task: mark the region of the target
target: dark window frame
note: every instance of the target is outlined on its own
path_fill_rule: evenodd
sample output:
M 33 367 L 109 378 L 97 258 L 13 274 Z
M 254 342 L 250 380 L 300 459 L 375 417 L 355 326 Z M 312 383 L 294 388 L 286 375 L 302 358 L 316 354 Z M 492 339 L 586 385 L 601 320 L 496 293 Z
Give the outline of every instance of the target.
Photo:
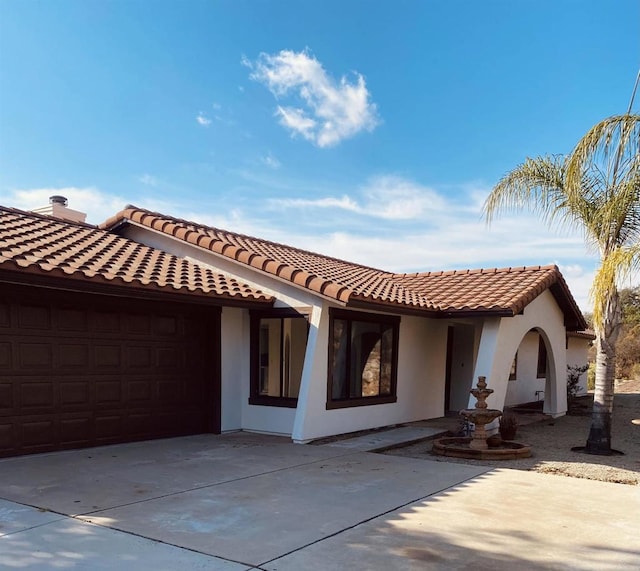
M 248 401 L 250 405 L 290 408 L 297 408 L 298 397 L 279 397 L 260 394 L 260 335 L 262 319 L 276 319 L 297 318 L 306 320 L 308 341 L 310 311 L 305 309 L 280 308 L 267 310 L 250 310 L 250 395 Z M 282 327 L 281 330 L 281 348 L 280 355 L 281 361 L 283 356 L 282 345 Z M 282 366 L 279 371 L 282 375 Z
M 540 379 L 547 377 L 548 365 L 548 354 L 546 344 L 542 335 L 539 334 L 538 354 L 537 365 L 537 371 L 536 378 Z
M 327 361 L 327 397 L 326 406 L 327 410 L 393 403 L 397 402 L 397 377 L 400 317 L 393 315 L 368 313 L 334 308 L 329 309 L 329 327 Z M 350 397 L 339 399 L 333 399 L 333 358 L 334 336 L 334 323 L 336 319 L 345 320 L 348 324 L 347 335 L 347 363 L 350 364 L 351 350 L 351 330 L 353 322 L 362 322 L 388 325 L 392 326 L 392 348 L 391 367 L 390 394 L 364 397 Z

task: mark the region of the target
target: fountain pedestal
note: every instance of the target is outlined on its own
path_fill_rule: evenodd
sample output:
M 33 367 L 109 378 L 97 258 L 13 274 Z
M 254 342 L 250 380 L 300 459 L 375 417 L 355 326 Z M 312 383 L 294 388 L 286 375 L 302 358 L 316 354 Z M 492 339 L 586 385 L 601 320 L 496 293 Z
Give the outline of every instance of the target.
M 464 417 L 470 422 L 474 423 L 475 428 L 469 447 L 473 449 L 482 450 L 488 449 L 486 425 L 502 415 L 502 411 L 495 409 L 489 409 L 485 399 L 495 391 L 487 388 L 486 377 L 480 375 L 476 388 L 470 390 L 470 392 L 476 399 L 476 404 L 474 409 L 465 409 L 460 411 L 460 415 Z
M 475 408 L 460 411 L 460 415 L 476 426 L 472 437 L 445 437 L 434 440 L 433 453 L 444 456 L 463 458 L 469 458 L 481 460 L 493 460 L 525 458 L 531 456 L 531 449 L 528 445 L 510 441 L 490 446 L 487 440 L 486 425 L 502 415 L 502 411 L 495 409 L 489 409 L 486 402 L 487 397 L 493 393 L 493 389 L 487 389 L 486 377 L 479 376 L 476 389 L 471 389 L 470 393 L 475 396 L 477 400 Z

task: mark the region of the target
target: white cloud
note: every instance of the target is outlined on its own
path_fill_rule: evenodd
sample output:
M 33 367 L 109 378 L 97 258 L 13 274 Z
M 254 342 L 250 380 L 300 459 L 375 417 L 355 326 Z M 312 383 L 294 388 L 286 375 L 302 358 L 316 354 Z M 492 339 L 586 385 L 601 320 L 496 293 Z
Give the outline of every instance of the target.
M 154 187 L 158 185 L 158 179 L 152 175 L 146 173 L 138 177 L 138 181 L 145 185 Z
M 196 117 L 196 121 L 201 125 L 207 127 L 211 124 L 212 121 L 208 118 L 207 118 L 203 112 L 199 112 L 199 113 Z
M 102 192 L 95 187 L 47 187 L 49 188 L 25 189 L 17 189 L 9 191 L 7 198 L 2 198 L 6 205 L 15 207 L 24 210 L 31 210 L 49 205 L 49 196 L 60 195 L 68 198 L 68 207 L 74 210 L 86 213 L 88 223 L 97 224 L 112 216 L 125 207 L 128 201 L 120 196 Z
M 270 153 L 269 153 L 261 158 L 261 162 L 265 165 L 274 170 L 280 169 L 281 165 L 280 161 L 274 156 Z
M 51 195 L 63 195 L 69 199 L 69 207 L 87 213 L 89 223 L 100 223 L 130 204 L 238 232 L 260 237 L 390 271 L 407 272 L 468 268 L 558 264 L 579 306 L 584 310 L 589 310 L 588 294 L 595 270 L 596 258 L 587 254 L 582 237 L 577 233 L 553 233 L 533 216 L 527 215 L 500 217 L 488 229 L 481 218 L 481 201 L 474 201 L 474 189 L 456 189 L 445 193 L 396 176 L 382 176 L 371 179 L 358 190 L 355 198 L 347 194 L 323 197 L 312 200 L 301 199 L 270 201 L 272 205 L 317 209 L 335 208 L 349 215 L 343 220 L 311 210 L 312 224 L 307 224 L 303 216 L 287 216 L 264 207 L 264 203 L 252 201 L 249 210 L 232 201 L 228 209 L 202 209 L 184 200 L 169 202 L 155 196 L 128 195 L 124 197 L 104 192 L 95 187 L 55 187 L 14 190 L 2 193 L 0 203 L 28 210 L 48 205 Z M 640 283 L 636 275 L 628 286 Z M 308 195 L 311 191 L 307 188 L 302 191 Z
M 330 147 L 364 130 L 372 131 L 379 122 L 376 105 L 370 101 L 370 95 L 363 76 L 354 72 L 354 81 L 350 82 L 344 75 L 338 82 L 328 75 L 320 62 L 306 51 L 296 52 L 288 50 L 283 50 L 273 55 L 262 53 L 254 64 L 243 56 L 242 64 L 252 69 L 251 78 L 264 84 L 278 98 L 293 95 L 305 107 L 282 105 L 277 107 L 276 114 L 284 127 L 291 131 L 292 135 L 299 135 L 321 147 Z
M 278 207 L 301 208 L 334 208 L 354 212 L 362 215 L 391 220 L 421 219 L 427 211 L 441 211 L 447 207 L 445 201 L 433 190 L 408 179 L 391 175 L 373 177 L 359 191 L 360 199 L 358 200 L 347 195 L 338 198 L 328 197 L 310 200 L 306 199 L 287 199 L 273 200 L 272 204 Z

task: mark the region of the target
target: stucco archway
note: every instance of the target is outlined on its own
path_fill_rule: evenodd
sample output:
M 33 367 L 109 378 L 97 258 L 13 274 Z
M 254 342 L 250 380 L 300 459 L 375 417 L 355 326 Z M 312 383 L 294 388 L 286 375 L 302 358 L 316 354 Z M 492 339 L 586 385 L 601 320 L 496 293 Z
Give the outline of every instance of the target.
M 538 331 L 545 343 L 547 350 L 548 366 L 545 387 L 545 413 L 556 416 L 566 413 L 566 331 L 562 312 L 550 292 L 545 291 L 526 307 L 522 313 L 513 317 L 489 318 L 484 320 L 474 372 L 474 380 L 479 376 L 486 376 L 489 387 L 495 391 L 487 400 L 490 407 L 504 409 L 509 373 L 514 356 L 526 334 L 533 329 Z M 475 400 L 470 396 L 469 405 L 474 406 Z

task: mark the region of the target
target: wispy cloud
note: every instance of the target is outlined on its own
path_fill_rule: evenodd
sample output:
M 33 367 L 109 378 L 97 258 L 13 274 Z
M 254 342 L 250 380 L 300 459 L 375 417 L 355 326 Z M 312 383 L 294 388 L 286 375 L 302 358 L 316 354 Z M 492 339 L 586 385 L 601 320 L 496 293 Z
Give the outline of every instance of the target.
M 52 187 L 29 189 L 15 189 L 8 192 L 7 204 L 23 210 L 31 210 L 49 205 L 49 196 L 58 195 L 65 196 L 68 200 L 68 208 L 86 213 L 88 223 L 100 223 L 122 209 L 131 201 L 119 196 L 103 192 L 95 187 Z
M 481 201 L 476 198 L 482 193 L 478 186 L 457 188 L 455 193 L 431 188 L 397 176 L 376 176 L 351 192 L 309 199 L 269 199 L 240 203 L 231 200 L 227 209 L 198 210 L 197 206 L 182 199 L 167 201 L 156 196 L 130 195 L 123 197 L 105 192 L 95 187 L 54 187 L 13 190 L 3 194 L 0 203 L 28 210 L 48 205 L 49 196 L 62 195 L 68 198 L 70 208 L 86 212 L 90 223 L 102 222 L 123 208 L 128 203 L 183 218 L 279 242 L 390 271 L 405 272 L 486 267 L 497 267 L 555 263 L 560 267 L 579 305 L 585 310 L 589 309 L 588 293 L 596 262 L 595 257 L 587 254 L 582 236 L 575 232 L 552 232 L 532 215 L 504 216 L 487 228 L 481 217 Z M 294 216 L 282 216 L 282 206 L 309 210 Z M 328 209 L 348 214 L 342 219 Z M 298 189 L 308 195 L 319 189 Z
M 344 76 L 337 81 L 328 75 L 321 63 L 307 51 L 296 52 L 288 50 L 283 50 L 276 54 L 262 53 L 254 63 L 244 57 L 241 62 L 252 70 L 250 77 L 266 86 L 278 99 L 293 95 L 300 105 L 279 105 L 275 113 L 281 124 L 294 135 L 299 135 L 320 147 L 330 147 L 363 131 L 372 131 L 379 122 L 376 106 L 371 100 L 364 77 L 356 71 L 352 82 Z
M 212 122 L 203 112 L 199 112 L 196 118 L 197 123 L 203 126 L 208 127 L 211 123 Z
M 279 169 L 281 166 L 281 162 L 274 156 L 270 153 L 269 153 L 261 158 L 261 162 L 268 167 L 275 170 Z
M 154 187 L 158 185 L 158 179 L 154 176 L 146 173 L 138 177 L 138 181 L 141 183 L 145 185 Z
M 358 192 L 358 198 L 353 198 L 347 195 L 339 197 L 327 197 L 315 199 L 278 199 L 271 201 L 273 205 L 279 208 L 329 208 L 340 209 L 363 215 L 390 220 L 399 220 L 418 219 L 422 218 L 427 210 L 440 211 L 446 208 L 446 203 L 434 190 L 405 178 L 391 175 L 372 177 Z

